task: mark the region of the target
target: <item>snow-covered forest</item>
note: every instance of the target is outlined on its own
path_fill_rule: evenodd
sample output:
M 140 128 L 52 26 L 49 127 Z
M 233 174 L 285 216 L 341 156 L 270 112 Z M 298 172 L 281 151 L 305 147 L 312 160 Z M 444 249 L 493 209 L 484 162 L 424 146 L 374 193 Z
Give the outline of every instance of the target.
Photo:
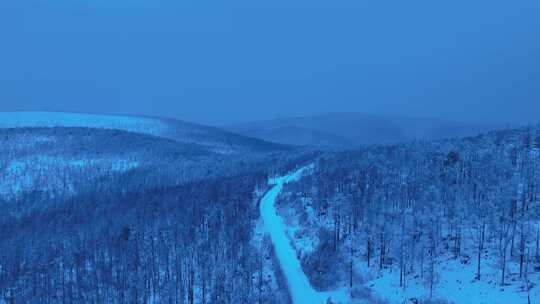
M 540 278 L 540 203 L 538 199 L 540 178 L 540 127 L 494 132 L 471 138 L 370 147 L 356 151 L 328 153 L 317 159 L 312 173 L 306 175 L 296 183 L 288 184 L 280 199 L 281 213 L 290 227 L 289 235 L 302 259 L 303 266 L 315 287 L 324 290 L 348 287 L 353 299 L 397 303 L 422 303 L 432 301 L 455 303 L 536 303 L 540 298 L 539 282 Z
M 55 127 L 51 128 L 21 128 L 0 130 L 0 186 L 0 202 L 3 211 L 0 217 L 0 303 L 253 303 L 257 301 L 273 302 L 273 293 L 258 274 L 262 272 L 261 255 L 254 246 L 251 238 L 258 216 L 258 192 L 265 191 L 269 172 L 290 170 L 304 157 L 313 158 L 312 154 L 294 154 L 279 152 L 224 155 L 202 145 L 187 144 L 161 138 L 118 130 Z
M 474 137 L 368 146 L 347 151 L 281 146 L 240 137 L 212 145 L 206 129 L 202 129 L 204 144 L 125 130 L 84 127 L 25 127 L 0 129 L 0 203 L 4 212 L 0 215 L 0 303 L 301 303 L 308 302 L 327 303 L 535 303 L 540 297 L 540 207 L 538 199 L 540 178 L 540 126 L 496 131 Z
M 540 304 L 540 0 L 482 1 L 236 0 L 214 1 L 168 0 L 0 0 L 0 304 Z

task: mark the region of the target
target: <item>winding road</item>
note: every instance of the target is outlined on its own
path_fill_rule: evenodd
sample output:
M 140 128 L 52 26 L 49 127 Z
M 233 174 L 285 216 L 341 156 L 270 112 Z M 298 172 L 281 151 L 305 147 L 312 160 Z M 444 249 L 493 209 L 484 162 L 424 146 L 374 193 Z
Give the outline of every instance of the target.
M 275 206 L 276 200 L 284 185 L 285 184 L 299 179 L 304 171 L 309 168 L 309 166 L 300 169 L 293 173 L 285 176 L 271 179 L 271 183 L 274 185 L 265 195 L 261 201 L 260 209 L 266 231 L 270 234 L 273 245 L 282 270 L 286 278 L 292 299 L 294 304 L 318 304 L 325 303 L 316 290 L 313 289 L 306 275 L 303 271 L 295 250 L 287 237 L 285 230 L 285 225 L 282 219 L 277 213 Z

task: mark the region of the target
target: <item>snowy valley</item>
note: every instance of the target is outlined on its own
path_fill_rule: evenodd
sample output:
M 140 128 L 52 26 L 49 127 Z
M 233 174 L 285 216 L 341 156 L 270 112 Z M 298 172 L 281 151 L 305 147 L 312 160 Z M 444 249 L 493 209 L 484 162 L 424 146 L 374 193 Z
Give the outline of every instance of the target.
M 0 304 L 540 304 L 540 0 L 481 1 L 237 0 L 213 1 L 171 0 L 0 0 Z
M 0 217 L 0 303 L 294 303 L 335 303 L 436 303 L 477 304 L 536 303 L 540 297 L 540 203 L 538 199 L 540 143 L 540 126 L 496 131 L 473 137 L 358 147 L 349 151 L 283 146 L 235 135 L 223 154 L 223 140 L 209 141 L 217 132 L 212 129 L 199 128 L 210 133 L 201 143 L 139 131 L 130 124 L 115 130 L 124 120 L 70 124 L 80 119 L 80 113 L 71 118 L 63 114 L 58 122 L 24 120 L 0 129 L 0 202 L 5 211 Z

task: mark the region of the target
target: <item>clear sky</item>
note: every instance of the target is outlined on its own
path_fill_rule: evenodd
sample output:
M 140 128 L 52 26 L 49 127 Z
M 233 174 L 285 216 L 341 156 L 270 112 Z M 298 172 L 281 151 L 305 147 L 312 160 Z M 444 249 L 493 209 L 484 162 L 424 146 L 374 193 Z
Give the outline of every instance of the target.
M 297 115 L 349 111 L 410 116 L 432 116 L 461 120 L 540 121 L 540 0 L 503 1 L 495 0 L 412 1 L 360 0 L 223 0 L 0 0 L 0 110 L 50 110 L 157 115 L 215 124 Z

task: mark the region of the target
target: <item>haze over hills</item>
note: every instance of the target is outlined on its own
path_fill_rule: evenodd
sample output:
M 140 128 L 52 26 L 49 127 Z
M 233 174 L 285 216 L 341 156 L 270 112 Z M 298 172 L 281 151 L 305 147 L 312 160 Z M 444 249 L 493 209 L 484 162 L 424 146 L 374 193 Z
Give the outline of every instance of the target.
M 58 112 L 0 112 L 0 129 L 13 128 L 37 128 L 68 127 L 113 129 L 160 137 L 183 143 L 203 146 L 216 153 L 225 154 L 247 152 L 267 152 L 287 150 L 292 146 L 305 146 L 343 148 L 374 144 L 387 144 L 411 141 L 415 139 L 423 139 L 428 140 L 470 136 L 491 130 L 502 128 L 502 124 L 478 124 L 457 122 L 437 119 L 423 118 L 386 117 L 359 113 L 337 113 L 314 116 L 292 117 L 236 124 L 219 128 L 167 118 L 163 118 Z
M 0 129 L 13 128 L 37 128 L 70 127 L 106 129 L 113 129 L 160 137 L 183 143 L 194 144 L 204 146 L 215 152 L 225 154 L 250 151 L 257 152 L 269 152 L 287 149 L 287 147 L 257 139 L 243 136 L 217 128 L 178 120 L 146 117 L 110 115 L 101 115 L 78 113 L 54 112 L 39 112 L 0 112 Z
M 418 139 L 438 139 L 476 135 L 486 131 L 501 128 L 503 124 L 474 124 L 426 118 L 385 117 L 360 113 L 336 113 L 324 115 L 285 118 L 230 125 L 224 128 L 230 131 L 276 143 L 294 145 L 323 146 L 341 147 L 346 146 L 354 146 L 368 144 L 382 144 L 403 142 Z

